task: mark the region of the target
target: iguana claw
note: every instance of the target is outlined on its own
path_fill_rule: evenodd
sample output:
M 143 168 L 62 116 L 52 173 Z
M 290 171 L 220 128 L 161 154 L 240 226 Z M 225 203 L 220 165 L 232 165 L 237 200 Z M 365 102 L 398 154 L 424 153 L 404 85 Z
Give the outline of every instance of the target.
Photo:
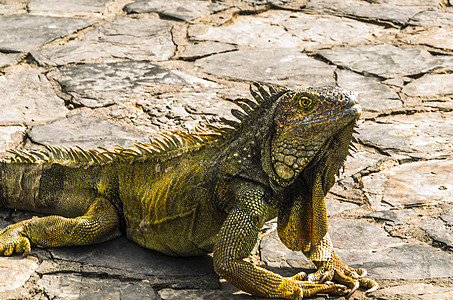
M 26 220 L 18 223 L 10 225 L 3 229 L 0 233 L 0 254 L 3 254 L 5 256 L 9 256 L 13 254 L 13 252 L 20 253 L 24 254 L 22 256 L 26 256 L 31 252 L 31 247 L 30 242 L 28 238 L 22 235 L 23 225 Z

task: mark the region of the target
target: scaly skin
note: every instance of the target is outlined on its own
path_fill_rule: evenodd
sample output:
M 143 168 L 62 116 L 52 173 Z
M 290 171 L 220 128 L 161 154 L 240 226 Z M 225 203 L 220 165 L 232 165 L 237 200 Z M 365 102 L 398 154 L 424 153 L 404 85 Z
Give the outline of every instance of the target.
M 377 283 L 364 277 L 365 270 L 349 268 L 338 260 L 327 232 L 328 223 L 324 197 L 335 182 L 335 176 L 347 156 L 355 124 L 360 115 L 360 108 L 351 94 L 337 89 L 324 88 L 290 89 L 254 83 L 250 91 L 256 102 L 246 99 L 233 100 L 243 109 L 231 111 L 241 122 L 225 120 L 225 127 L 206 126 L 217 134 L 208 134 L 201 129 L 197 134 L 174 133 L 149 144 L 136 144 L 134 149 L 99 150 L 63 149 L 48 146 L 48 153 L 40 152 L 13 151 L 15 157 L 0 162 L 0 206 L 57 214 L 52 216 L 27 220 L 9 226 L 0 232 L 0 254 L 11 255 L 14 251 L 27 255 L 34 244 L 49 247 L 92 244 L 112 239 L 124 232 L 128 238 L 145 247 L 171 255 L 197 255 L 213 252 L 215 271 L 241 289 L 258 296 L 294 299 L 324 293 L 340 295 L 351 293 L 360 286 L 370 289 L 377 289 Z M 264 222 L 278 216 L 277 230 L 281 241 L 290 249 L 303 252 L 319 269 L 312 274 L 299 273 L 292 277 L 283 277 L 245 261 L 256 244 L 258 233 Z

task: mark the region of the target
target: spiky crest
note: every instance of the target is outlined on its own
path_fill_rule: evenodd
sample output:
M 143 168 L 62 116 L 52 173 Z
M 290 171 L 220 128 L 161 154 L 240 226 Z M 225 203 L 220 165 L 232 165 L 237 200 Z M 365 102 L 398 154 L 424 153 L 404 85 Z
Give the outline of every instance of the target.
M 289 89 L 278 86 L 254 82 L 250 87 L 250 92 L 255 101 L 244 98 L 229 100 L 239 106 L 243 110 L 232 109 L 231 112 L 239 121 L 227 119 L 223 117 L 220 119 L 223 124 L 219 126 L 210 124 L 207 120 L 196 127 L 194 133 L 189 134 L 181 131 L 177 131 L 169 134 L 165 133 L 161 134 L 156 138 L 150 138 L 149 143 L 136 142 L 130 147 L 115 146 L 112 151 L 101 147 L 94 149 L 85 150 L 77 146 L 70 148 L 45 145 L 47 151 L 35 150 L 22 150 L 16 149 L 8 150 L 13 156 L 0 160 L 0 162 L 13 163 L 29 163 L 33 164 L 54 163 L 71 167 L 88 167 L 92 165 L 102 165 L 117 161 L 124 161 L 145 160 L 151 158 L 162 159 L 175 157 L 187 152 L 197 150 L 204 147 L 231 139 L 241 128 L 245 121 L 251 118 L 260 109 L 268 107 Z

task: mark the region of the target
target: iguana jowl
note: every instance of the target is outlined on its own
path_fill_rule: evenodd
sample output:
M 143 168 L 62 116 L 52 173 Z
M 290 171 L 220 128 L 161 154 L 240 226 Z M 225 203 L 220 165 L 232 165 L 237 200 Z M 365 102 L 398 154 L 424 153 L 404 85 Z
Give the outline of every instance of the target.
M 241 122 L 223 119 L 225 127 L 206 126 L 195 134 L 177 133 L 169 134 L 147 144 L 136 143 L 134 148 L 83 150 L 79 148 L 66 149 L 48 146 L 48 152 L 12 150 L 13 156 L 0 162 L 0 206 L 54 214 L 47 217 L 30 219 L 11 225 L 0 231 L 0 253 L 11 255 L 14 251 L 27 255 L 34 244 L 49 247 L 92 244 L 112 239 L 124 232 L 129 239 L 143 246 L 166 254 L 188 256 L 213 252 L 215 271 L 241 289 L 255 295 L 295 299 L 320 293 L 347 294 L 362 286 L 372 290 L 377 288 L 377 283 L 364 277 L 365 270 L 353 269 L 339 262 L 327 232 L 327 215 L 324 197 L 335 182 L 335 176 L 347 156 L 356 122 L 360 116 L 360 108 L 352 94 L 335 88 L 305 88 L 297 90 L 255 83 L 250 88 L 255 101 L 240 98 L 234 101 L 243 109 L 231 111 Z M 278 216 L 277 231 L 282 242 L 290 249 L 303 252 L 319 269 L 313 274 L 300 273 L 292 277 L 283 277 L 246 261 L 257 240 L 258 233 L 264 222 Z M 340 285 L 325 281 L 336 280 Z

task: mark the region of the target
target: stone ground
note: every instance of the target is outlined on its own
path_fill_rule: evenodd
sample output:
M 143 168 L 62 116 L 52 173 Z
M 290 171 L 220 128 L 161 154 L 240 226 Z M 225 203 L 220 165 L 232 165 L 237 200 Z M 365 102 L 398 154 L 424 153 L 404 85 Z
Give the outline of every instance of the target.
M 341 0 L 228 0 L 224 1 L 92 0 L 0 0 L 0 153 L 9 148 L 39 148 L 46 143 L 64 146 L 78 145 L 86 148 L 98 146 L 129 145 L 135 140 L 143 141 L 162 130 L 191 129 L 201 120 L 218 121 L 220 116 L 230 117 L 232 104 L 224 99 L 248 96 L 248 84 L 254 80 L 294 86 L 335 85 L 358 92 L 364 112 L 359 131 L 357 153 L 350 159 L 327 199 L 330 218 L 330 231 L 338 254 L 345 263 L 366 268 L 370 277 L 378 281 L 381 288 L 367 296 L 362 290 L 353 295 L 352 299 L 453 299 L 453 2 L 449 0 Z M 254 299 L 217 278 L 213 271 L 211 257 L 172 258 L 147 250 L 121 238 L 101 245 L 55 249 L 34 249 L 29 257 L 0 257 L 0 299 Z M 257 263 L 283 274 L 293 274 L 301 269 L 310 270 L 312 266 L 302 255 L 285 249 L 276 237 L 275 222 L 265 225 L 253 258 Z M 0 228 L 34 214 L 0 209 Z

